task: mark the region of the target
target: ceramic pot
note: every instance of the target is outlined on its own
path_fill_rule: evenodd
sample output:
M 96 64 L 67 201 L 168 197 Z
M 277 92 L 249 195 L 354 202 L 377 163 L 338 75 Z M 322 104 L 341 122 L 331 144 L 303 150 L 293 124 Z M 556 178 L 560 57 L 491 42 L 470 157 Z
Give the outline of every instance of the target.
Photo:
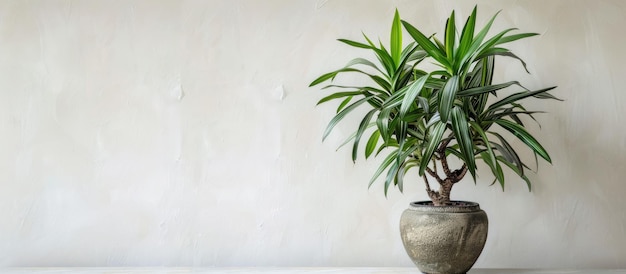
M 452 201 L 450 206 L 433 206 L 431 201 L 424 201 L 420 202 L 413 202 L 403 213 L 400 220 L 400 230 L 403 243 L 408 255 L 417 266 L 420 271 L 430 274 L 440 273 L 453 274 L 466 273 L 475 263 L 483 249 L 487 237 L 488 227 L 488 221 L 486 213 L 481 210 L 478 203 L 459 201 Z

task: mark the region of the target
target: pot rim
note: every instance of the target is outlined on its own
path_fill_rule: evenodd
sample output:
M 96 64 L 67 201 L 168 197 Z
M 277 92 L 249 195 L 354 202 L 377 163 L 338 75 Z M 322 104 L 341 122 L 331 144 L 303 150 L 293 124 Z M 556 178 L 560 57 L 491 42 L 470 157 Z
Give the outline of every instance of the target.
M 450 202 L 452 204 L 441 206 L 434 206 L 432 201 L 415 201 L 410 203 L 409 209 L 414 210 L 433 212 L 444 212 L 457 213 L 472 212 L 481 211 L 479 204 L 475 202 L 467 201 L 461 201 L 455 200 Z

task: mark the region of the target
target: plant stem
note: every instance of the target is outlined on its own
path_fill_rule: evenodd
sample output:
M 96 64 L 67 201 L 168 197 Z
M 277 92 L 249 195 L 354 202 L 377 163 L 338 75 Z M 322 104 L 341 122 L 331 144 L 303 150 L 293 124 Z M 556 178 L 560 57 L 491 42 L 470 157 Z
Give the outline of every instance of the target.
M 436 179 L 440 186 L 439 191 L 433 191 L 431 188 L 426 175 L 424 174 L 423 178 L 426 185 L 426 191 L 435 206 L 444 206 L 450 204 L 450 195 L 452 187 L 464 177 L 468 169 L 466 163 L 460 168 L 454 171 L 450 171 L 445 153 L 445 146 L 440 146 L 437 152 L 440 157 L 433 160 L 433 169 L 426 167 L 426 170 L 430 176 Z M 437 172 L 437 160 L 441 162 L 442 168 L 445 174 L 445 179 L 442 179 Z M 449 141 L 446 141 L 445 143 L 446 147 Z

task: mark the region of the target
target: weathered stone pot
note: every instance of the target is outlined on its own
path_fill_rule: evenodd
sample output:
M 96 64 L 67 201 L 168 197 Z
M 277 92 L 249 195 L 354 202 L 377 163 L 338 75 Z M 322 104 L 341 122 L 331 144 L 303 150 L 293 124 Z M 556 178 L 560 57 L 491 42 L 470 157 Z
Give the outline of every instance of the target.
M 479 204 L 471 202 L 454 201 L 448 206 L 433 206 L 431 201 L 424 201 L 420 202 L 413 202 L 403 213 L 400 220 L 400 230 L 403 243 L 408 255 L 417 266 L 420 271 L 430 274 L 439 273 L 451 274 L 466 273 L 475 263 L 483 249 L 487 237 L 488 227 L 488 221 L 486 213 L 480 209 Z

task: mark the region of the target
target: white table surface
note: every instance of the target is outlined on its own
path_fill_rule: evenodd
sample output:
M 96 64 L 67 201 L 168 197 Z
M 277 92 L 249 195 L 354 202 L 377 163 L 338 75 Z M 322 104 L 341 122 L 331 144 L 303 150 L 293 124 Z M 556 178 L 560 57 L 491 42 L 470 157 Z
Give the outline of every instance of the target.
M 0 273 L 5 274 L 48 273 L 62 273 L 77 274 L 81 273 L 90 274 L 119 274 L 126 273 L 131 274 L 138 273 L 145 274 L 149 273 L 168 274 L 205 273 L 209 274 L 218 273 L 249 273 L 253 274 L 258 273 L 267 274 L 274 273 L 278 274 L 305 273 L 320 273 L 375 274 L 420 274 L 417 268 L 411 267 L 303 267 L 279 267 L 273 268 L 269 267 L 253 268 L 242 267 L 232 268 L 160 268 L 156 267 L 122 268 L 91 268 L 72 267 L 68 268 L 0 268 Z M 611 270 L 607 269 L 601 270 L 592 269 L 576 270 L 549 270 L 527 269 L 473 269 L 467 274 L 584 274 L 626 274 L 626 269 L 616 270 Z

